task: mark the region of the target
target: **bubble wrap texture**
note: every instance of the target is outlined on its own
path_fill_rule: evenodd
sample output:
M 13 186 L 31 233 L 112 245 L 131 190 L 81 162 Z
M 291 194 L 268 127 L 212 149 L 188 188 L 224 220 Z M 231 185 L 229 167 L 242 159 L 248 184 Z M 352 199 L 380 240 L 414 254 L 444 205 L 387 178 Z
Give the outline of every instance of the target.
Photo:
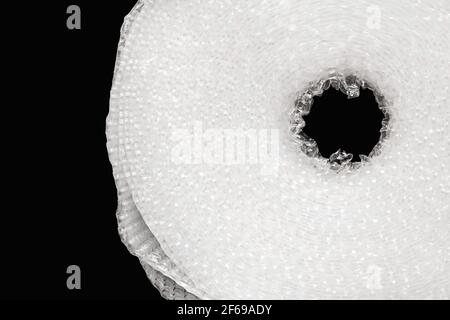
M 119 204 L 117 214 L 121 237 L 132 253 L 139 257 L 150 279 L 166 298 L 244 299 L 448 299 L 450 295 L 450 87 L 450 2 L 446 0 L 411 1 L 299 0 L 226 0 L 140 0 L 126 18 L 121 34 L 107 122 L 107 145 L 118 192 Z M 298 94 L 310 83 L 326 76 L 330 70 L 349 70 L 376 86 L 386 99 L 390 110 L 390 136 L 383 143 L 382 152 L 357 170 L 337 174 L 298 150 L 289 135 L 289 113 Z M 275 174 L 261 174 L 260 166 L 246 163 L 234 165 L 195 163 L 181 165 L 173 160 L 173 133 L 183 128 L 191 132 L 198 122 L 204 129 L 279 129 L 279 166 Z

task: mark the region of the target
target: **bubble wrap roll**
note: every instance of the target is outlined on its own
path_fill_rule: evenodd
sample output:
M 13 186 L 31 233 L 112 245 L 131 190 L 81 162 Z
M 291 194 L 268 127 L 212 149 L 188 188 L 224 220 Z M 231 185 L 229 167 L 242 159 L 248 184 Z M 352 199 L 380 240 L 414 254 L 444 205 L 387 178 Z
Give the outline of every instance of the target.
M 167 299 L 447 299 L 450 295 L 450 94 L 450 1 L 281 0 L 185 0 L 140 0 L 125 19 L 119 43 L 107 122 L 107 145 L 118 192 L 118 221 L 120 235 L 132 254 L 139 258 L 150 280 Z M 351 73 L 372 84 L 383 94 L 390 117 L 389 134 L 378 153 L 353 170 L 334 171 L 317 159 L 307 157 L 291 139 L 289 114 L 298 98 L 310 85 L 333 72 Z M 240 138 L 244 139 L 242 155 L 232 146 Z

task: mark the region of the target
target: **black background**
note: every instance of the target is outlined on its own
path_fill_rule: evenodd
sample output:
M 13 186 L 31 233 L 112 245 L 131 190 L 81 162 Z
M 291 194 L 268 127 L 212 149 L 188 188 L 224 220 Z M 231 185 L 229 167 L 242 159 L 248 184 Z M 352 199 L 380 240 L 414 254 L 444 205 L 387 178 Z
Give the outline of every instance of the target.
M 121 26 L 125 15 L 129 13 L 136 1 L 52 1 L 25 5 L 12 11 L 3 10 L 16 15 L 10 28 L 19 31 L 14 42 L 4 44 L 21 62 L 22 70 L 14 72 L 16 79 L 10 81 L 16 90 L 10 94 L 15 97 L 14 112 L 30 115 L 30 120 L 22 120 L 13 126 L 18 133 L 28 129 L 27 134 L 20 135 L 20 142 L 13 144 L 21 155 L 11 152 L 13 164 L 17 166 L 10 181 L 11 194 L 6 197 L 5 204 L 12 205 L 7 211 L 3 205 L 1 274 L 0 278 L 0 298 L 8 299 L 162 299 L 158 291 L 151 284 L 137 258 L 130 254 L 119 238 L 115 214 L 117 205 L 116 190 L 106 149 L 105 122 L 109 106 L 109 96 Z M 74 4 L 81 8 L 81 30 L 70 30 L 66 27 L 67 7 Z M 66 286 L 68 265 L 78 265 L 81 269 L 81 290 L 68 290 Z

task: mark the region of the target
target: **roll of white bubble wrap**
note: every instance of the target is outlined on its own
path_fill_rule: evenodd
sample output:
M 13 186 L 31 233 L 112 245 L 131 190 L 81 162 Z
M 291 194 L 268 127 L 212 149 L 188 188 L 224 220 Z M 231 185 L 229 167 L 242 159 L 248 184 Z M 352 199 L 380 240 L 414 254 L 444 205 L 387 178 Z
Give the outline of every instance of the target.
M 450 298 L 450 38 L 450 4 L 448 0 L 409 1 L 371 0 L 245 0 L 140 0 L 125 20 L 119 45 L 107 123 L 108 150 L 118 191 L 119 205 L 117 214 L 120 234 L 131 252 L 139 257 L 151 280 L 167 298 L 238 299 L 400 299 Z M 289 135 L 289 113 L 297 96 L 312 81 L 316 81 L 332 71 L 351 72 L 374 84 L 386 99 L 391 117 L 389 137 L 384 141 L 381 152 L 354 170 L 335 172 L 299 151 Z M 246 131 L 247 143 L 254 137 L 258 144 L 236 160 L 229 159 L 226 138 L 238 134 Z

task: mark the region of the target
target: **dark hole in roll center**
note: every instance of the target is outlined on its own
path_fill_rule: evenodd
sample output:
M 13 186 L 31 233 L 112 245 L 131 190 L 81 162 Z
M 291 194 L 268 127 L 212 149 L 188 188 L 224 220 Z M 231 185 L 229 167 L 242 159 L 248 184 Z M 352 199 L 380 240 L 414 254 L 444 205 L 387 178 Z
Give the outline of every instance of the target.
M 339 149 L 349 153 L 353 154 L 352 162 L 356 162 L 361 161 L 359 154 L 368 156 L 375 146 L 380 140 L 380 132 L 384 115 L 379 106 L 372 90 L 361 88 L 359 97 L 348 99 L 347 95 L 341 91 L 331 87 L 325 90 L 321 96 L 313 96 L 314 101 L 309 114 L 302 116 L 305 122 L 305 126 L 302 131 L 316 142 L 320 153 L 323 157 L 328 158 Z

